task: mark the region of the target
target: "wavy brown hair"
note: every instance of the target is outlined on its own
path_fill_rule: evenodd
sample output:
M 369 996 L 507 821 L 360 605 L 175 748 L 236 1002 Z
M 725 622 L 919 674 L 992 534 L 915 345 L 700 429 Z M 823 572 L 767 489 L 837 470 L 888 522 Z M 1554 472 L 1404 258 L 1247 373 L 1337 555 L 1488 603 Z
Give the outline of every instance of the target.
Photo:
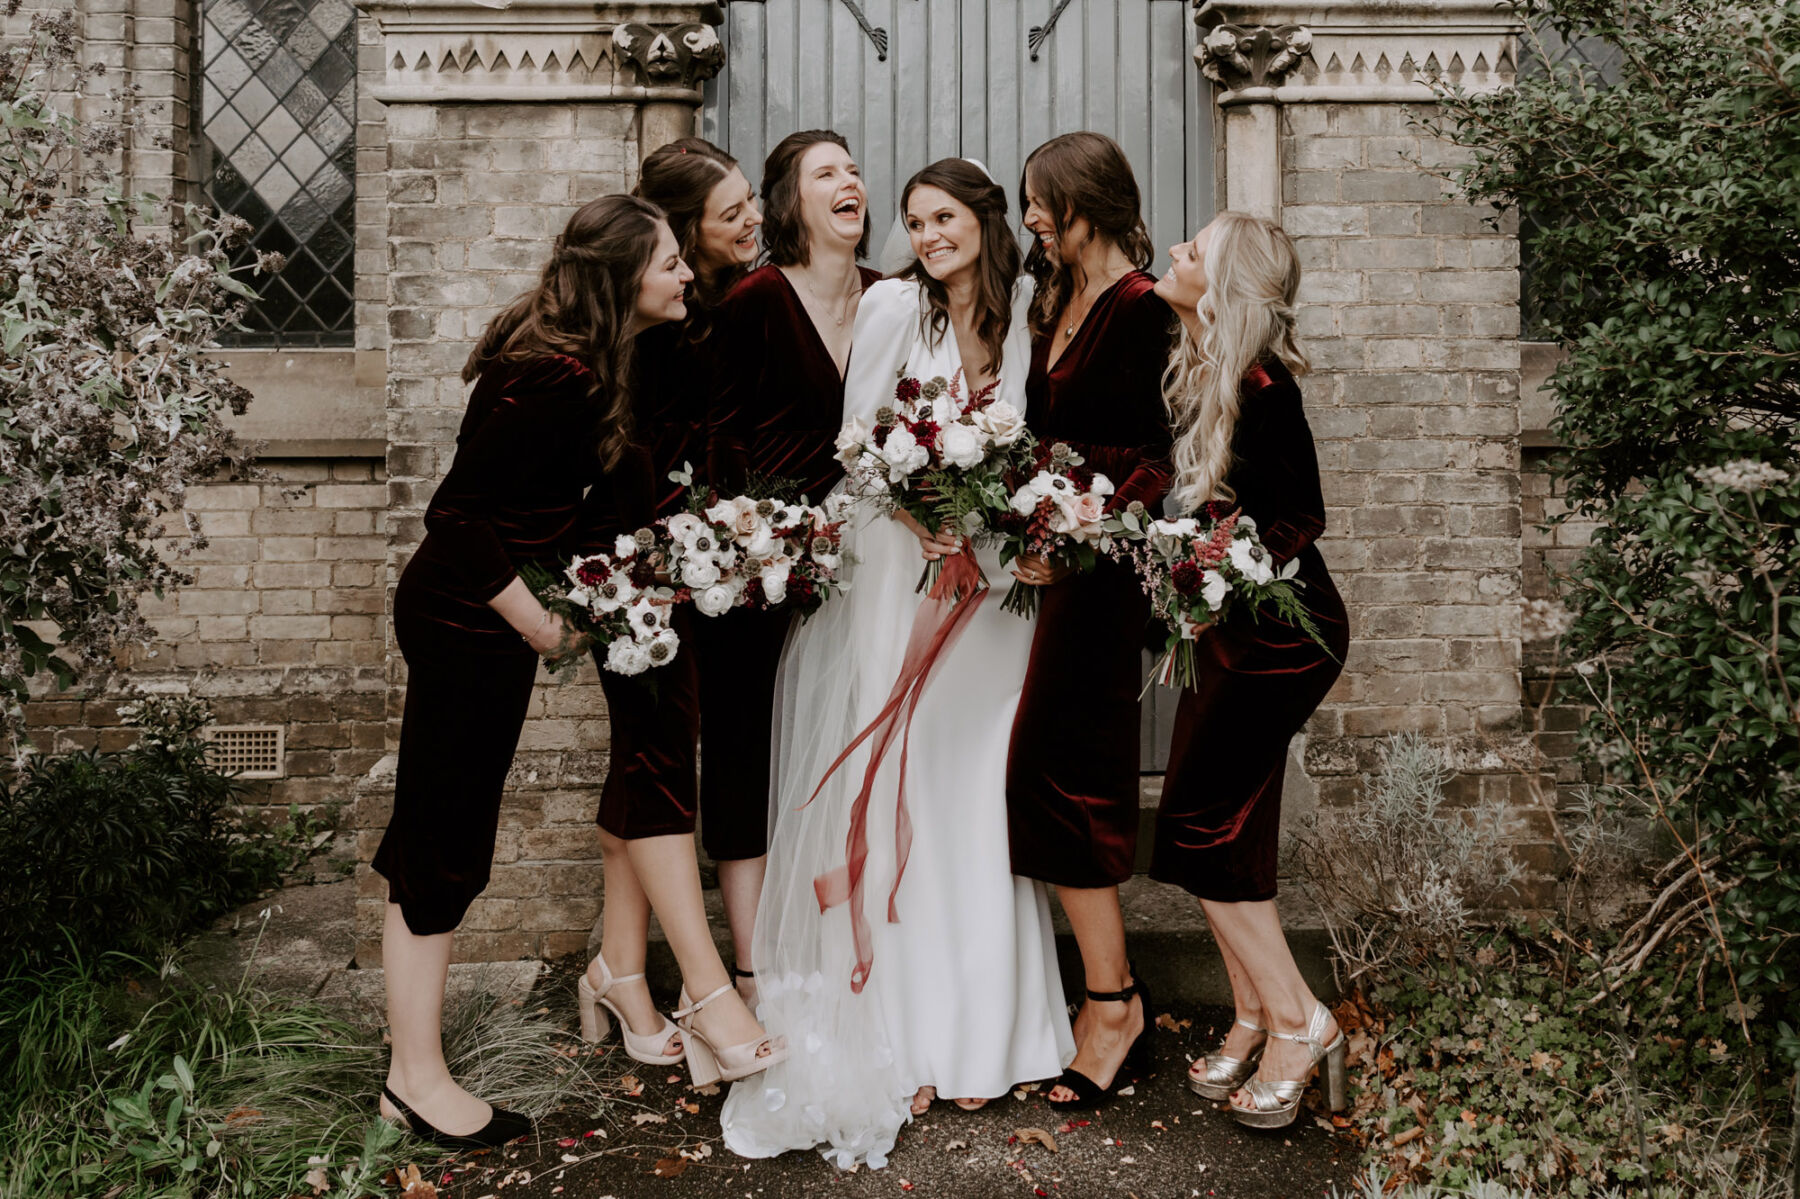
M 1236 498 L 1226 479 L 1233 463 L 1232 444 L 1241 409 L 1243 380 L 1260 361 L 1279 360 L 1296 379 L 1309 371 L 1308 361 L 1296 338 L 1296 304 L 1302 273 L 1292 236 L 1264 217 L 1227 210 L 1213 220 L 1204 263 L 1208 288 L 1197 304 L 1198 334 L 1190 333 L 1184 321 L 1176 349 L 1164 377 L 1164 395 L 1174 427 L 1172 492 L 1185 512 L 1214 500 L 1230 501 Z
M 461 377 L 469 383 L 497 364 L 516 364 L 551 355 L 567 356 L 590 368 L 593 378 L 588 395 L 596 402 L 597 451 L 608 471 L 615 466 L 632 438 L 630 382 L 635 344 L 631 327 L 641 283 L 667 219 L 657 206 L 635 195 L 612 195 L 593 200 L 576 211 L 556 240 L 537 286 L 519 296 L 491 320 L 465 364 Z
M 1060 250 L 1060 262 L 1054 262 L 1035 237 L 1023 265 L 1037 283 L 1030 311 L 1033 334 L 1048 335 L 1073 290 L 1072 265 L 1081 247 L 1068 245 L 1067 228 L 1077 218 L 1088 221 L 1092 238 L 1113 242 L 1138 269 L 1146 268 L 1155 256 L 1153 246 L 1141 213 L 1141 196 L 1133 171 L 1122 149 L 1109 137 L 1090 131 L 1079 131 L 1052 138 L 1030 153 L 1023 167 L 1020 184 L 1021 212 L 1028 208 L 1028 194 L 1035 194 L 1049 213 Z
M 700 232 L 712 190 L 740 165 L 737 160 L 711 142 L 694 136 L 675 140 L 654 150 L 641 164 L 639 180 L 632 193 L 662 208 L 678 243 L 682 257 L 697 274 L 690 299 L 708 310 L 715 306 L 748 269 L 733 261 L 721 267 L 699 262 L 697 255 Z
M 806 130 L 792 133 L 780 141 L 765 159 L 760 191 L 764 202 L 763 244 L 766 261 L 777 266 L 807 265 L 810 260 L 809 236 L 800 210 L 799 167 L 805 152 L 815 145 L 830 143 L 850 153 L 849 144 L 841 134 L 830 130 Z M 855 249 L 855 257 L 860 259 L 866 256 L 869 242 L 868 210 L 865 204 L 863 234 Z
M 980 168 L 964 158 L 945 158 L 922 169 L 909 179 L 903 190 L 900 207 L 903 215 L 912 193 L 919 187 L 936 187 L 973 211 L 979 222 L 981 241 L 976 267 L 976 332 L 988 357 L 989 373 L 998 375 L 1002 363 L 1004 342 L 1010 328 L 1013 292 L 1020 274 L 1021 254 L 1009 223 L 1005 191 Z M 930 305 L 924 318 L 931 341 L 940 343 L 949 325 L 948 290 L 916 260 L 896 276 L 920 282 Z

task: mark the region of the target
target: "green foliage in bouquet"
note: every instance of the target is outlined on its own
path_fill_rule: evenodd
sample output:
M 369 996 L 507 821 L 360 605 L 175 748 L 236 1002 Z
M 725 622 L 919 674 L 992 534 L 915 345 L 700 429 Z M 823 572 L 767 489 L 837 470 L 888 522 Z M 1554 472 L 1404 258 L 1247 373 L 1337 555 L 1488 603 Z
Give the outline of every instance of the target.
M 1531 286 L 1548 335 L 1567 352 L 1550 383 L 1557 395 L 1558 472 L 1575 515 L 1600 527 L 1563 586 L 1574 620 L 1565 642 L 1593 708 L 1583 740 L 1597 762 L 1615 769 L 1719 880 L 1712 912 L 1739 968 L 1739 981 L 1791 1015 L 1800 922 L 1800 491 L 1795 446 L 1800 396 L 1800 1 L 1747 5 L 1688 0 L 1531 0 L 1520 13 L 1568 40 L 1595 38 L 1620 53 L 1618 80 L 1606 85 L 1582 62 L 1555 63 L 1505 93 L 1447 96 L 1438 118 L 1444 133 L 1473 153 L 1457 180 L 1468 195 L 1522 211 Z M 1800 1062 L 1800 1036 L 1786 1034 L 1784 1049 Z

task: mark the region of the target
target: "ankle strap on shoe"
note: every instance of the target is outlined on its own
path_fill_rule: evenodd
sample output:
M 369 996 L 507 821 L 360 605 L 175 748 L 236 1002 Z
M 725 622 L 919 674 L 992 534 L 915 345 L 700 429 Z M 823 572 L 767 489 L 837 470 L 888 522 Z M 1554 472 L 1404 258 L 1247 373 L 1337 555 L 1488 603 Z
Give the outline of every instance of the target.
M 1269 1030 L 1259 1025 L 1255 1025 L 1240 1018 L 1234 1020 L 1234 1023 L 1256 1033 L 1268 1034 Z
M 695 1014 L 722 995 L 735 990 L 734 984 L 728 982 L 697 1001 L 692 1002 L 686 1007 L 672 1014 L 677 1020 Z
M 746 970 L 739 967 L 734 964 L 729 969 L 734 980 L 739 979 L 753 979 L 757 976 L 755 970 Z
M 1099 1002 L 1129 1002 L 1139 994 L 1140 988 L 1135 979 L 1125 989 L 1111 992 L 1098 992 L 1091 989 L 1086 990 L 1087 1000 Z

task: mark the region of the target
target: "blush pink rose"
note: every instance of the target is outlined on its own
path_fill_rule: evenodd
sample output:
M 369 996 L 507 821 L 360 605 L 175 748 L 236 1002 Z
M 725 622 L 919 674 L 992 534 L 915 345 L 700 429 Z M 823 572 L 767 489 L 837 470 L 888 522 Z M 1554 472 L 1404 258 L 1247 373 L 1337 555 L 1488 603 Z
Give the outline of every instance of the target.
M 1104 516 L 1104 500 L 1099 496 L 1091 494 L 1084 494 L 1077 499 L 1072 506 L 1072 511 L 1076 519 L 1083 525 L 1097 524 Z

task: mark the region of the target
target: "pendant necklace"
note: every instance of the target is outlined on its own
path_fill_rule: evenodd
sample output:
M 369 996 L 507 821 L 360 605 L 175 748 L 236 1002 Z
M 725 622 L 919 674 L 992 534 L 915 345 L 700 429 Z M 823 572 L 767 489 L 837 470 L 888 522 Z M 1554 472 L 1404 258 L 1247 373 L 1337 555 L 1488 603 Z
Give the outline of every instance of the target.
M 842 328 L 847 312 L 848 304 L 853 297 L 863 290 L 859 287 L 854 291 L 847 293 L 840 302 L 837 308 L 837 315 L 833 318 L 836 327 Z M 802 285 L 808 293 L 821 308 L 825 308 L 825 302 L 812 287 L 804 275 L 800 279 Z

